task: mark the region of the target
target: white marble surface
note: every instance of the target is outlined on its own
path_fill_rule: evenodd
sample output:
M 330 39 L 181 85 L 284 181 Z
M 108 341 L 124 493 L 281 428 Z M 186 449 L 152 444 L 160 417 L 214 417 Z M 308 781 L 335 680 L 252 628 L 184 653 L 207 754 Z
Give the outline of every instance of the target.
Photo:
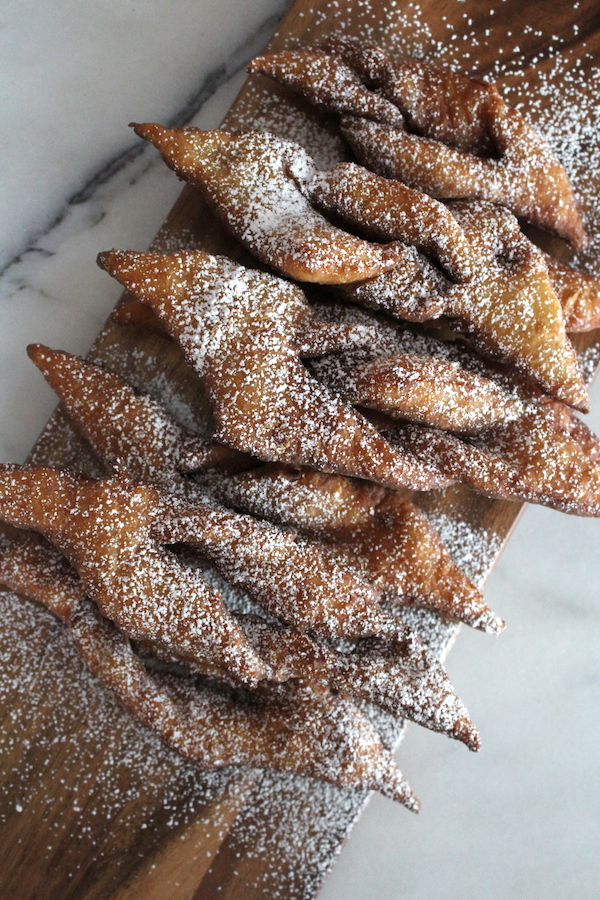
M 234 0 L 160 0 L 45 3 L 41 0 L 5 0 L 0 9 L 0 46 L 2 142 L 0 280 L 0 460 L 22 461 L 54 406 L 53 396 L 24 354 L 26 344 L 33 341 L 84 353 L 114 304 L 119 290 L 94 266 L 97 251 L 114 246 L 145 248 L 181 189 L 176 178 L 146 151 L 118 165 L 119 157 L 137 143 L 126 126 L 129 120 L 183 121 L 194 113 L 197 124 L 216 126 L 241 85 L 243 62 L 263 45 L 286 2 L 276 0 L 240 4 Z M 483 750 L 476 756 L 454 743 L 412 727 L 399 753 L 401 765 L 424 804 L 419 818 L 377 797 L 369 805 L 323 889 L 322 900 L 380 897 L 389 900 L 455 900 L 598 897 L 600 881 L 600 673 L 599 648 L 600 524 L 533 507 L 527 511 L 486 588 L 490 603 L 508 622 L 506 633 L 497 639 L 463 631 L 447 662 L 450 674 L 483 734 Z M 600 432 L 600 388 L 593 389 L 592 427 Z

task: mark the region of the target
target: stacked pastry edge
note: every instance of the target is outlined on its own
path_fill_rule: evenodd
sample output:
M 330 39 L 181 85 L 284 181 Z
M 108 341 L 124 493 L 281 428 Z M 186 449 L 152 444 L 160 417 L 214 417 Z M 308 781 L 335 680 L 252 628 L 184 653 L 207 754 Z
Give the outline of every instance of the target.
M 221 219 L 263 266 L 252 270 L 197 250 L 155 255 L 111 250 L 98 261 L 128 289 L 129 298 L 116 315 L 123 327 L 145 329 L 183 355 L 206 395 L 215 421 L 211 437 L 201 439 L 174 421 L 166 407 L 105 368 L 38 345 L 29 351 L 107 472 L 101 480 L 45 467 L 2 467 L 2 518 L 28 532 L 2 556 L 2 582 L 48 606 L 68 627 L 85 662 L 135 714 L 184 755 L 205 766 L 255 765 L 312 775 L 346 787 L 375 788 L 416 810 L 417 802 L 360 705 L 367 702 L 478 747 L 479 737 L 439 663 L 402 620 L 402 606 L 422 606 L 490 632 L 502 627 L 405 492 L 463 483 L 493 497 L 546 503 L 570 513 L 599 515 L 598 443 L 571 410 L 586 407 L 585 389 L 564 325 L 588 328 L 598 325 L 596 281 L 543 258 L 504 206 L 581 246 L 585 238 L 570 190 L 546 146 L 489 88 L 413 61 L 389 61 L 378 48 L 333 44 L 255 62 L 253 67 L 302 92 L 340 119 L 355 152 L 378 172 L 352 164 L 321 172 L 301 148 L 267 136 L 138 127 L 180 175 L 198 187 Z M 208 565 L 250 597 L 251 604 L 232 611 L 202 574 Z M 543 155 L 527 176 L 541 183 L 514 185 L 514 177 L 534 148 Z M 307 297 L 293 280 L 327 286 Z M 405 169 L 389 172 L 392 145 Z M 387 139 L 382 162 L 374 159 L 374 146 Z M 482 178 L 493 181 L 491 197 L 482 196 Z

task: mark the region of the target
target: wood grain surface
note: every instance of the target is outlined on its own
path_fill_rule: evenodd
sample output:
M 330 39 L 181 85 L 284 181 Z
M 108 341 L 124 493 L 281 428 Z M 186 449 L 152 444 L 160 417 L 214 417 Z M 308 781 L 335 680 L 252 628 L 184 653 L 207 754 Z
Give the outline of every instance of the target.
M 7 658 L 0 697 L 1 728 L 13 737 L 0 774 L 0 813 L 3 821 L 0 854 L 0 896 L 17 900 L 210 900 L 277 898 L 300 900 L 315 895 L 365 800 L 364 796 L 305 779 L 243 771 L 203 774 L 180 760 L 128 716 L 84 670 L 60 625 L 44 610 L 5 594 L 0 638 Z M 314 43 L 333 33 L 368 37 L 395 51 L 456 47 L 461 53 L 444 52 L 443 62 L 455 61 L 471 72 L 490 73 L 500 58 L 506 75 L 498 80 L 536 117 L 550 110 L 563 85 L 549 49 L 552 34 L 562 38 L 564 57 L 590 67 L 600 63 L 600 6 L 594 2 L 581 2 L 578 7 L 518 0 L 499 3 L 491 23 L 488 4 L 423 0 L 417 23 L 413 4 L 362 0 L 296 0 L 268 46 L 272 51 L 294 43 Z M 343 159 L 346 151 L 331 124 L 264 78 L 250 78 L 224 121 L 227 128 L 267 127 L 303 142 L 309 151 Z M 140 384 L 159 385 L 167 378 L 184 392 L 199 418 L 206 417 L 206 405 L 175 348 L 164 339 L 107 324 L 91 352 Z M 470 576 L 482 584 L 519 513 L 519 504 L 487 500 L 459 487 L 417 498 L 431 516 L 468 525 L 478 551 L 470 555 Z M 223 231 L 194 190 L 186 187 L 157 237 L 155 247 L 199 246 L 244 260 L 246 255 Z M 93 459 L 58 410 L 31 454 L 34 461 L 94 469 Z M 441 653 L 454 635 L 455 626 L 423 614 L 415 614 L 431 645 Z M 600 338 L 593 334 L 576 339 L 591 374 L 600 355 Z M 385 720 L 381 725 L 390 743 L 397 739 L 402 725 Z M 541 81 L 554 87 L 540 100 Z M 464 34 L 481 38 L 477 42 L 457 40 Z M 555 251 L 564 256 L 564 247 L 553 241 Z M 543 35 L 530 27 L 543 22 Z

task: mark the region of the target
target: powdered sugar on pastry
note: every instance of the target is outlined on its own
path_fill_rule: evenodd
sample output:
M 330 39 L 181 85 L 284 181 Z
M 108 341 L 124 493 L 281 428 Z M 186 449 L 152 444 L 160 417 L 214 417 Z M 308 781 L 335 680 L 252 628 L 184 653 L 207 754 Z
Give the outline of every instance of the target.
M 294 344 L 298 326 L 310 310 L 300 289 L 278 278 L 239 266 L 222 257 L 213 257 L 199 251 L 165 254 L 113 251 L 99 256 L 99 262 L 139 299 L 152 306 L 185 353 L 188 360 L 201 377 L 210 397 L 217 426 L 215 437 L 236 448 L 266 460 L 278 460 L 362 477 L 395 486 L 410 486 L 422 490 L 443 484 L 445 480 L 425 463 L 411 460 L 394 450 L 369 422 L 314 379 L 300 363 Z

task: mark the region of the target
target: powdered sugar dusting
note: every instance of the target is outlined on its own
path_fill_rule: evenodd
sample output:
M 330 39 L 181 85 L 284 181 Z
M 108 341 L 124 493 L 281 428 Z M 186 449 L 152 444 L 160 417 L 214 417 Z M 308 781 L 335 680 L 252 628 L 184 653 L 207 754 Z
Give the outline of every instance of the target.
M 67 745 L 68 783 L 61 787 L 44 781 L 41 804 L 51 805 L 63 799 L 73 816 L 54 827 L 55 832 L 72 825 L 76 841 L 87 845 L 80 858 L 103 858 L 114 847 L 114 836 L 107 830 L 107 843 L 99 849 L 85 825 L 86 814 L 124 823 L 138 833 L 174 827 L 199 810 L 202 803 L 218 796 L 223 784 L 221 776 L 201 776 L 120 711 L 95 680 L 82 673 L 79 662 L 58 628 L 46 630 L 42 640 L 37 629 L 41 620 L 50 623 L 49 617 L 11 597 L 6 601 L 7 621 L 6 642 L 17 658 L 3 664 L 7 677 L 3 683 L 10 724 L 0 739 L 9 759 L 15 759 L 15 771 L 39 773 L 40 767 L 23 763 L 23 751 L 30 750 L 22 738 L 28 710 L 35 714 L 39 659 L 54 695 L 71 695 L 65 710 L 56 712 L 50 728 L 39 740 L 45 764 L 52 765 L 60 742 Z M 307 897 L 316 891 L 363 802 L 363 797 L 293 777 L 264 778 L 249 803 L 242 821 L 236 826 L 240 852 L 251 852 L 263 859 L 277 860 L 278 864 L 262 869 L 256 880 L 272 898 L 287 897 L 291 889 Z M 539 120 L 582 192 L 588 222 L 595 231 L 599 206 L 587 185 L 585 172 L 597 170 L 598 70 L 571 69 L 557 52 L 557 42 L 548 40 L 545 58 L 555 57 L 557 85 L 543 84 L 547 69 L 540 73 L 541 90 L 552 91 L 552 107 L 542 110 Z M 410 3 L 402 10 L 391 0 L 387 39 L 389 48 L 441 60 L 466 71 L 479 71 L 477 53 L 486 46 L 486 34 L 473 34 L 468 20 L 461 31 L 448 27 L 448 42 L 435 41 L 418 4 Z M 490 530 L 475 528 L 458 515 L 434 515 L 438 530 L 474 580 L 480 582 L 502 540 Z M 284 101 L 278 111 L 278 126 L 286 137 L 297 136 L 307 145 L 314 140 L 323 160 L 337 160 L 344 150 L 335 136 L 323 138 L 313 119 L 291 115 Z M 68 710 L 91 709 L 88 725 L 90 756 L 97 746 L 107 745 L 104 768 L 90 772 L 77 723 L 77 743 L 68 741 L 75 717 Z M 347 4 L 335 1 L 315 17 L 331 31 L 354 33 Z M 453 629 L 439 624 L 433 615 L 415 612 L 415 621 L 438 649 L 447 646 Z M 9 811 L 31 813 L 30 797 L 20 792 L 17 780 L 7 790 Z M 510 77 L 520 69 L 516 43 L 507 63 L 501 59 L 488 70 L 493 74 Z M 355 4 L 366 36 L 381 29 L 367 1 Z M 590 348 L 583 357 L 588 376 L 597 362 L 597 352 Z M 152 800 L 149 807 L 140 806 L 136 793 L 145 795 L 146 788 Z M 79 798 L 87 794 L 92 799 L 82 816 Z M 522 103 L 523 86 L 507 89 Z M 100 791 L 88 793 L 93 781 L 99 780 Z M 139 854 L 148 853 L 151 846 L 140 843 Z M 581 259 L 593 263 L 596 250 Z M 274 123 L 266 118 L 265 125 L 276 131 Z M 587 83 L 595 85 L 590 93 L 583 89 Z M 74 864 L 70 877 L 78 873 Z
M 35 821 L 46 808 L 61 810 L 50 828 L 58 847 L 64 834 L 70 834 L 77 845 L 74 858 L 102 861 L 115 853 L 110 834 L 125 823 L 132 829 L 148 830 L 147 850 L 152 843 L 152 825 L 160 821 L 172 828 L 198 812 L 204 803 L 215 801 L 227 784 L 227 773 L 206 773 L 182 759 L 122 709 L 113 696 L 83 666 L 73 644 L 63 627 L 50 615 L 32 603 L 7 592 L 2 592 L 3 639 L 0 651 L 3 677 L 0 683 L 0 699 L 7 719 L 0 738 L 4 777 L 3 792 L 20 805 L 28 818 Z M 97 846 L 97 826 L 87 826 L 86 821 L 103 822 L 107 843 Z M 46 695 L 69 697 L 66 704 L 46 707 Z M 27 737 L 32 722 L 39 722 L 35 745 L 30 745 Z M 4 821 L 11 813 L 12 803 L 3 803 L 0 814 Z M 55 847 L 37 848 L 51 860 Z M 80 711 L 88 710 L 83 729 Z M 93 757 L 93 772 L 88 766 Z

